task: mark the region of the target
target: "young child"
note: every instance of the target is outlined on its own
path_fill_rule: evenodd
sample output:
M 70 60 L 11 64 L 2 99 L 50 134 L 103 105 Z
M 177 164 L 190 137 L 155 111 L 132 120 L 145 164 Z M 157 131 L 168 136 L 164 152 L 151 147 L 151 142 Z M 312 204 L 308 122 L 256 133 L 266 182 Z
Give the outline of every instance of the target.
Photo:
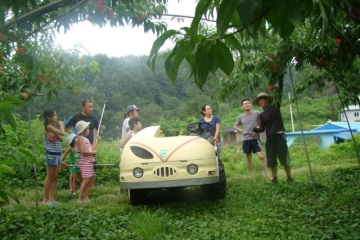
M 130 119 L 129 122 L 130 131 L 126 133 L 126 134 L 122 140 L 120 145 L 121 149 L 123 149 L 128 141 L 138 132 L 142 129 L 142 124 L 139 118 L 135 117 Z M 127 189 L 121 188 L 120 191 L 120 193 L 126 193 L 127 191 Z
M 142 123 L 141 123 L 140 119 L 135 117 L 136 118 L 131 118 L 129 121 L 129 126 L 131 130 L 125 135 L 121 142 L 120 147 L 123 148 L 124 148 L 127 142 L 138 132 L 142 129 Z
M 95 161 L 96 149 L 95 151 L 87 138 L 85 137 L 89 135 L 89 126 L 90 122 L 81 121 L 77 122 L 75 127 L 77 131 L 78 135 L 78 139 L 79 153 L 80 160 L 79 164 L 81 173 L 82 181 L 78 197 L 78 203 L 82 203 L 82 198 L 84 195 L 84 202 L 90 202 L 89 195 L 89 186 L 90 178 L 94 176 L 94 167 L 93 165 Z
M 78 141 L 78 137 L 77 135 L 72 133 L 67 138 L 67 140 L 70 146 L 67 149 L 63 155 L 62 160 L 63 162 L 64 160 L 69 153 L 70 155 L 70 193 L 74 195 L 76 194 L 77 186 L 77 182 L 81 181 L 81 177 L 80 173 L 79 162 Z
M 55 111 L 51 109 L 45 110 L 43 114 L 44 118 L 44 129 L 45 131 L 44 136 L 46 155 L 46 179 L 44 185 L 44 198 L 42 203 L 48 206 L 60 204 L 54 200 L 54 198 L 56 187 L 56 182 L 58 173 L 58 169 L 62 162 L 61 159 L 62 147 L 61 149 L 62 136 L 64 136 L 64 126 L 62 121 L 57 121 L 57 115 Z M 54 125 L 58 122 L 58 128 Z

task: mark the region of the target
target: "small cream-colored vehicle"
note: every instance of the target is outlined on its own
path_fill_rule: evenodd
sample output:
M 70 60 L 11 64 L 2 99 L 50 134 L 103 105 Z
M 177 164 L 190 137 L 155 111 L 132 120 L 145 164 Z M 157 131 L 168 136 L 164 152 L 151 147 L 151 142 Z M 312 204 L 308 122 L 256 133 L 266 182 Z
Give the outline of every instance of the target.
M 120 182 L 121 188 L 128 189 L 129 202 L 132 204 L 142 203 L 146 201 L 146 195 L 152 190 L 161 188 L 174 189 L 180 189 L 189 186 L 201 186 L 207 195 L 212 198 L 224 198 L 226 191 L 226 178 L 223 164 L 216 154 L 216 147 L 210 143 L 212 139 L 208 130 L 201 127 L 204 122 L 196 122 L 188 125 L 188 130 L 193 134 L 190 136 L 160 137 L 160 126 L 152 126 L 143 129 L 133 137 L 129 141 L 123 150 L 120 165 Z M 204 135 L 210 136 L 207 141 L 204 137 Z

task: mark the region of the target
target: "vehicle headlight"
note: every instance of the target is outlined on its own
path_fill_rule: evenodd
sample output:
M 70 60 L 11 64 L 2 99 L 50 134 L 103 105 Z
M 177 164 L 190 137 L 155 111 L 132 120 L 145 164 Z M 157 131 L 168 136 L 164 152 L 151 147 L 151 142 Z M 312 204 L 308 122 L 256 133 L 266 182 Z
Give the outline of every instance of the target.
M 133 170 L 133 174 L 135 178 L 141 178 L 143 175 L 143 170 L 140 168 L 136 168 Z
M 198 167 L 194 164 L 190 164 L 189 166 L 188 164 L 187 170 L 189 174 L 193 175 L 197 173 L 198 171 Z

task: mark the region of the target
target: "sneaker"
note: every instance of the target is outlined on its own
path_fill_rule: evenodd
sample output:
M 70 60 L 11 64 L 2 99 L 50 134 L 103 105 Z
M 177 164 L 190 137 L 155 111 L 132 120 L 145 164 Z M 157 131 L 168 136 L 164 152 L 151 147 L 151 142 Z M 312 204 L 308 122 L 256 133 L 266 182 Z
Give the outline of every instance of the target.
M 287 178 L 287 182 L 289 183 L 294 182 L 293 178 Z
M 274 185 L 278 184 L 278 179 L 277 178 L 273 179 L 275 178 L 271 178 L 271 184 Z

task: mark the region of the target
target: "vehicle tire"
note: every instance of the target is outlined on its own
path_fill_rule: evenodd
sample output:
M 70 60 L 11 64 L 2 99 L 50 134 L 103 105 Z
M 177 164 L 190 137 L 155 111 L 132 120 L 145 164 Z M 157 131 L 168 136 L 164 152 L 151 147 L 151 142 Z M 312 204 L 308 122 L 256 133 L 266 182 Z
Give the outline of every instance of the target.
M 211 199 L 224 199 L 226 194 L 226 178 L 224 166 L 221 160 L 219 158 L 219 182 L 202 186 L 202 189 L 207 196 L 208 197 Z
M 131 205 L 135 205 L 142 204 L 146 203 L 147 196 L 147 192 L 148 193 L 146 189 L 128 189 L 128 196 L 129 202 Z

